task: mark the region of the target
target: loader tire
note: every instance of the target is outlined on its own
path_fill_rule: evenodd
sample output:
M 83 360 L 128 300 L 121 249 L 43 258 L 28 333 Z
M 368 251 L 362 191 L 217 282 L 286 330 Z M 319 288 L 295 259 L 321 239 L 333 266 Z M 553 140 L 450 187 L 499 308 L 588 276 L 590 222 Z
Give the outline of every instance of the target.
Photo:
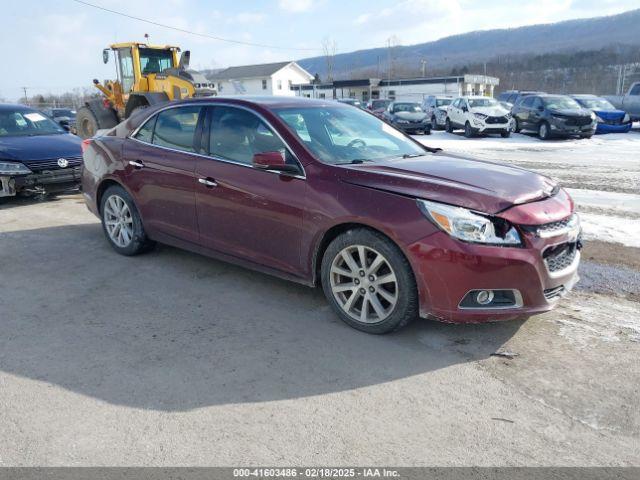
M 76 120 L 77 135 L 82 138 L 85 139 L 93 137 L 99 128 L 99 123 L 97 117 L 88 107 L 84 106 L 77 109 Z

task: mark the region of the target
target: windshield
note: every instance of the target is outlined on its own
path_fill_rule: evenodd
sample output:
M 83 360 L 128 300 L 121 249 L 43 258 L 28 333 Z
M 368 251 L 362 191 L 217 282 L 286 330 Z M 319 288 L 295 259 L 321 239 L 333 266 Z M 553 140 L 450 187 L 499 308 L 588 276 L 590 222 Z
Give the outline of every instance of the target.
M 423 111 L 421 107 L 418 103 L 395 103 L 393 109 L 394 112 L 421 112 Z
M 471 108 L 480 107 L 492 107 L 499 106 L 499 104 L 495 99 L 491 98 L 482 98 L 478 99 L 469 99 L 468 101 Z
M 52 112 L 52 116 L 57 117 L 75 117 L 76 113 L 76 111 L 75 110 L 67 109 L 53 109 Z
M 173 52 L 169 50 L 163 50 L 147 48 L 139 48 L 140 58 L 140 63 L 142 74 L 145 75 L 155 73 L 159 73 L 166 69 L 173 67 Z
M 543 97 L 543 101 L 546 107 L 550 109 L 554 109 L 558 110 L 565 109 L 572 109 L 577 110 L 581 109 L 580 105 L 574 100 L 569 97 L 561 96 L 555 97 Z
M 390 101 L 386 100 L 373 100 L 371 104 L 372 108 L 375 109 L 382 109 L 387 108 L 390 103 Z
M 335 107 L 286 108 L 274 110 L 277 114 L 315 155 L 321 161 L 332 164 L 366 161 L 374 161 L 396 157 L 425 155 L 425 150 L 388 124 L 371 115 L 356 109 Z
M 615 108 L 610 102 L 605 99 L 601 98 L 581 98 L 577 100 L 582 106 L 590 109 L 599 110 L 615 110 Z
M 0 111 L 0 137 L 11 136 L 45 135 L 67 133 L 59 125 L 39 112 L 28 110 L 15 110 L 13 111 Z
M 436 101 L 436 105 L 437 107 L 450 105 L 452 101 L 452 99 L 437 99 Z

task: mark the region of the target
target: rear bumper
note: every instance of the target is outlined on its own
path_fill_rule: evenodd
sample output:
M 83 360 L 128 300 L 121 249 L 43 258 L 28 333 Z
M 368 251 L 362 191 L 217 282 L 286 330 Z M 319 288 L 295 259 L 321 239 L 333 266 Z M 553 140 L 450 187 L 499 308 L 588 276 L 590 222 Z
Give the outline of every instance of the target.
M 568 293 L 579 280 L 577 272 L 581 253 L 576 252 L 570 264 L 556 272 L 550 272 L 543 258 L 544 249 L 572 240 L 568 238 L 525 240 L 525 247 L 519 248 L 487 246 L 460 242 L 439 231 L 409 246 L 409 259 L 413 267 L 420 295 L 420 315 L 451 323 L 474 323 L 516 319 L 547 311 L 553 308 L 559 299 Z M 461 303 L 468 293 L 475 290 L 512 291 L 518 300 L 513 306 L 496 306 L 489 308 L 461 308 Z

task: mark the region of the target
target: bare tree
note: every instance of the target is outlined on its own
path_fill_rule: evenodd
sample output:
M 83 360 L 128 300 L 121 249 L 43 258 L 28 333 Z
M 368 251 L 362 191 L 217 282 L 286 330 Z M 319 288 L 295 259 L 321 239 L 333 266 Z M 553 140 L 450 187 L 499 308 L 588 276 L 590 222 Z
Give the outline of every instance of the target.
M 323 53 L 325 58 L 326 66 L 326 78 L 328 82 L 332 82 L 334 78 L 335 57 L 337 49 L 337 42 L 329 37 L 325 37 L 322 42 Z

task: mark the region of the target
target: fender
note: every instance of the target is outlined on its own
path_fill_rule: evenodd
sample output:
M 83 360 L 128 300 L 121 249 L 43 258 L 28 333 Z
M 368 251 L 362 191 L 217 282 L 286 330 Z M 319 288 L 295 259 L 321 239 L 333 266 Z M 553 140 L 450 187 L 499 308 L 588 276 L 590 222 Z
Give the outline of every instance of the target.
M 140 106 L 153 106 L 171 101 L 165 92 L 134 92 L 130 94 L 125 110 L 125 117 L 127 118 L 130 116 L 134 109 Z

